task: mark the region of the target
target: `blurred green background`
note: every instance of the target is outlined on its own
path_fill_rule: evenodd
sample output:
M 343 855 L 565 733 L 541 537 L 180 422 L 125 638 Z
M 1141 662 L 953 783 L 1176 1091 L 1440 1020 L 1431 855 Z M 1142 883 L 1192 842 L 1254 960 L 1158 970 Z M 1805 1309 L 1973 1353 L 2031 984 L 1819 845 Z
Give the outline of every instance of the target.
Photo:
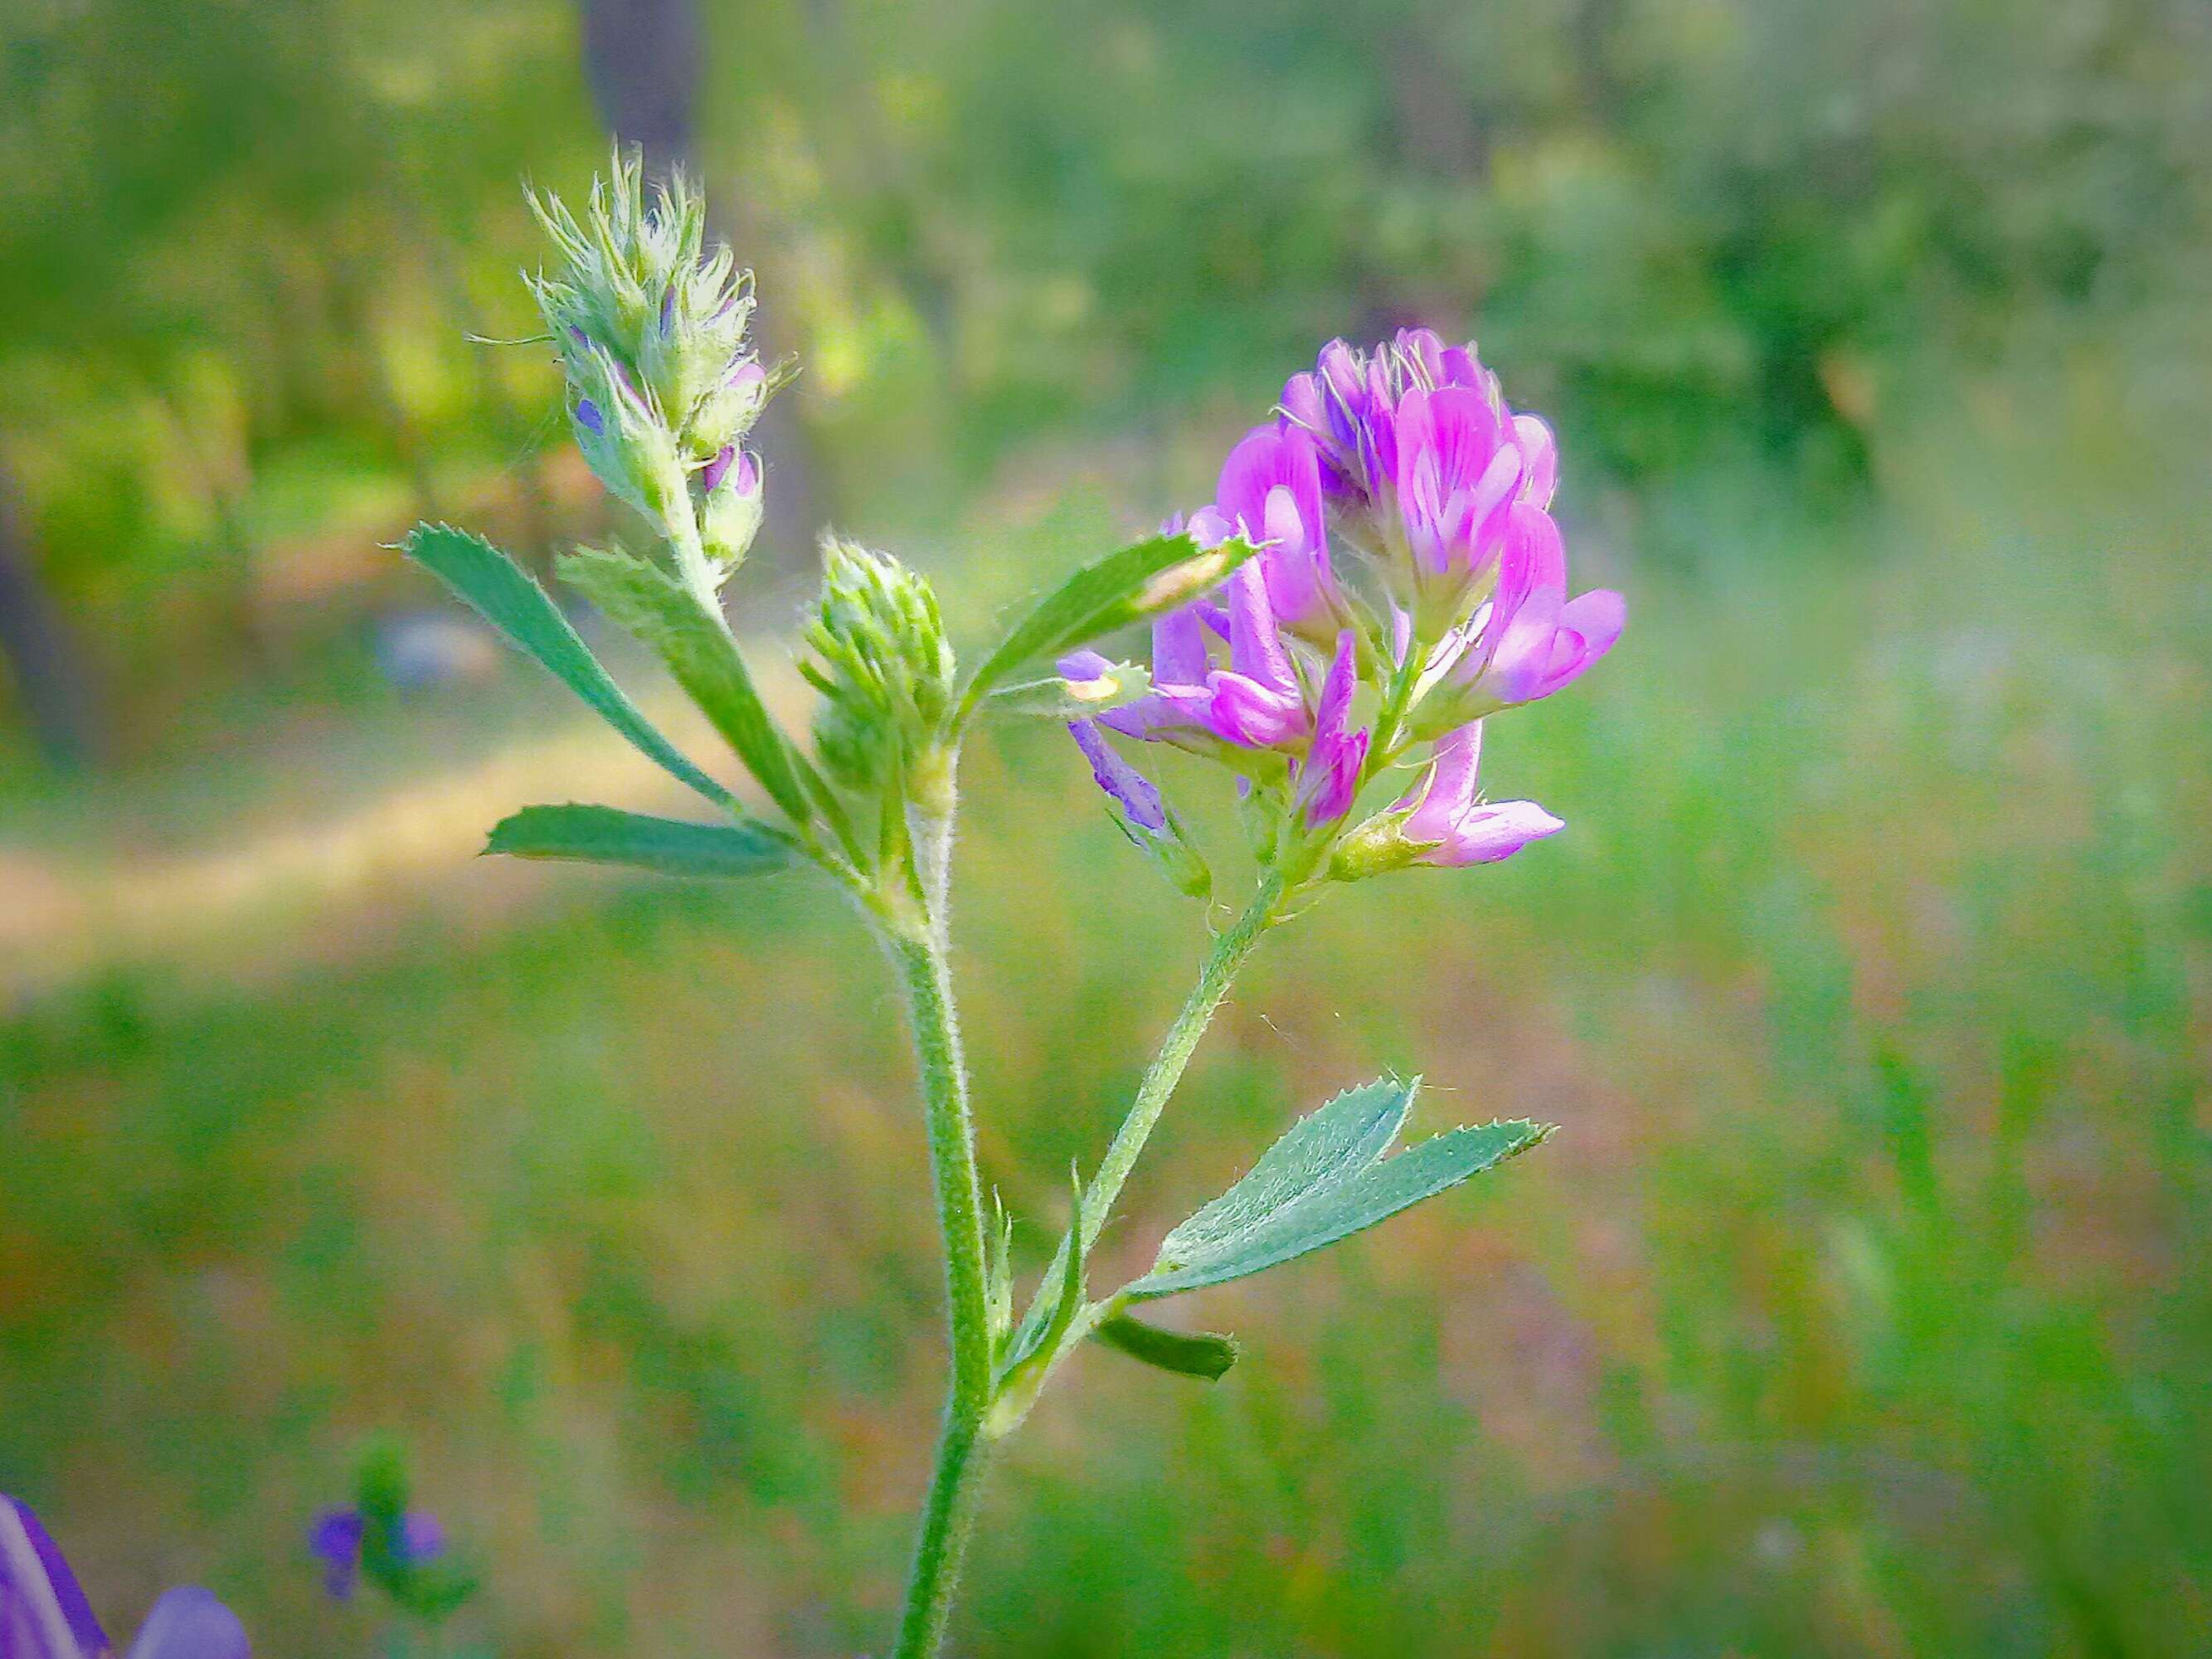
M 962 633 L 1115 538 L 1203 500 L 1223 449 L 1323 339 L 1420 320 L 1479 340 L 1516 401 L 1556 422 L 1578 584 L 1627 590 L 1626 641 L 1574 692 L 1497 723 L 1490 787 L 1546 802 L 1571 829 L 1502 867 L 1350 889 L 1273 941 L 1195 1066 L 1105 1251 L 1127 1267 L 1298 1109 L 1390 1064 L 1427 1073 L 1429 1124 L 1528 1114 L 1565 1126 L 1540 1156 L 1351 1245 L 1194 1304 L 1249 1358 L 1212 1389 L 1089 1356 L 999 1467 L 957 1647 L 974 1656 L 2173 1656 L 2212 1654 L 2212 16 L 2198 0 L 9 0 L 0 40 L 0 1482 L 40 1508 L 117 1629 L 179 1578 L 218 1589 L 271 1656 L 376 1651 L 376 1610 L 324 1603 L 301 1535 L 374 1432 L 404 1437 L 421 1488 L 486 1577 L 453 1650 L 514 1656 L 850 1656 L 878 1641 L 897 1593 L 942 1364 L 933 1231 L 896 1002 L 858 927 L 802 880 L 732 893 L 471 861 L 483 828 L 528 799 L 658 800 L 646 768 L 530 672 L 501 659 L 385 546 L 419 515 L 482 524 L 532 560 L 611 520 L 565 448 L 549 368 L 515 272 L 539 258 L 517 183 L 578 187 L 618 129 L 695 161 L 763 293 L 767 342 L 805 362 L 768 433 L 771 542 L 733 591 L 771 658 L 811 584 L 811 525 L 826 519 L 932 571 Z M 989 1176 L 1050 1248 L 1068 1159 L 1095 1157 L 1197 960 L 1201 925 L 1119 840 L 1064 738 L 1007 730 L 971 744 L 957 927 Z M 1168 766 L 1165 781 L 1225 847 L 1212 778 Z

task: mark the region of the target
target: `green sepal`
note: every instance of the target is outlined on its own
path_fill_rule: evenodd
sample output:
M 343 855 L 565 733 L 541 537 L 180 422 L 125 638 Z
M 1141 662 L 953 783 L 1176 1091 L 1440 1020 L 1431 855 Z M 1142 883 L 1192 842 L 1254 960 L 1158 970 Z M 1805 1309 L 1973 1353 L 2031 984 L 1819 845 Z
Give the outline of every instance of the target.
M 1036 1308 L 1014 1338 L 1000 1368 L 1000 1388 L 1001 1394 L 1015 1392 L 1029 1371 L 1050 1364 L 1051 1358 L 1085 1302 L 1084 1243 L 1081 1237 L 1083 1188 L 1079 1171 L 1071 1167 L 1072 1206 L 1070 1227 L 1053 1260 L 1052 1269 L 1059 1273 L 1058 1292 L 1043 1317 L 1036 1317 Z
M 505 554 L 482 538 L 448 526 L 423 524 L 410 532 L 402 546 L 404 555 L 428 570 L 488 621 L 505 640 L 551 672 L 645 756 L 716 805 L 732 804 L 732 793 L 684 757 L 628 699 L 545 592 Z
M 801 774 L 809 765 L 796 753 L 764 705 L 725 621 L 674 578 L 654 564 L 617 553 L 581 548 L 559 560 L 561 575 L 615 621 L 653 648 L 772 799 L 794 822 L 804 824 L 813 816 L 813 803 Z
M 984 713 L 1066 721 L 1082 720 L 1128 704 L 1151 691 L 1150 672 L 1143 665 L 1112 662 L 1097 676 L 1082 681 L 1056 675 L 1000 687 L 990 693 L 982 704 Z
M 763 875 L 789 866 L 794 857 L 790 840 L 755 820 L 730 824 L 694 823 L 636 813 L 604 805 L 571 804 L 528 806 L 503 820 L 491 830 L 485 853 L 544 860 L 569 860 L 627 866 L 677 877 L 727 878 Z
M 1255 550 L 1247 543 L 1232 538 L 1211 550 L 1201 550 L 1188 535 L 1159 535 L 1126 547 L 1080 568 L 1030 609 L 988 656 L 963 688 L 952 720 L 956 729 L 974 711 L 979 702 L 1024 663 L 1039 657 L 1062 652 L 1176 606 L 1218 584 Z
M 995 1188 L 992 1194 L 994 1218 L 987 1244 L 986 1281 L 986 1307 L 995 1363 L 1012 1322 L 1012 1220 Z
M 1382 1158 L 1407 1114 L 1418 1083 L 1386 1080 L 1349 1091 L 1294 1126 L 1243 1180 L 1170 1233 L 1153 1270 L 1121 1292 L 1129 1301 L 1143 1301 L 1243 1278 L 1338 1242 L 1542 1142 L 1553 1127 L 1523 1120 L 1455 1129 L 1390 1159 Z
M 1241 1358 L 1241 1346 L 1232 1336 L 1211 1332 L 1183 1333 L 1165 1329 L 1123 1313 L 1104 1320 L 1092 1334 L 1096 1340 L 1128 1357 L 1164 1370 L 1210 1382 L 1220 1379 Z

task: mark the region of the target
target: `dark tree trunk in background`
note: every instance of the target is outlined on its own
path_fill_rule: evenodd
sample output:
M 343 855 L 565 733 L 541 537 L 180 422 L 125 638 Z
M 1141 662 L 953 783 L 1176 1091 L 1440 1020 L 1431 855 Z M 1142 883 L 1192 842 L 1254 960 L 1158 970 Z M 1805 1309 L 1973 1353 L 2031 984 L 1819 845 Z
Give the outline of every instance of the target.
M 697 96 L 704 40 L 696 0 L 584 0 L 583 28 L 586 73 L 603 118 L 618 139 L 642 149 L 650 170 L 659 174 L 693 160 Z
M 98 703 L 91 673 L 77 639 L 40 580 L 23 520 L 16 508 L 12 476 L 0 469 L 0 653 L 40 749 L 57 765 L 75 765 L 94 758 L 98 748 Z
M 617 141 L 640 146 L 650 173 L 662 175 L 677 165 L 696 167 L 696 118 L 706 41 L 696 0 L 583 0 L 583 45 L 587 76 L 603 118 Z M 792 388 L 770 403 L 750 439 L 763 457 L 766 484 L 765 521 L 756 557 L 765 556 L 786 572 L 808 569 L 817 524 L 806 438 L 798 417 Z M 710 209 L 743 267 L 764 263 L 754 214 L 731 192 L 710 188 Z M 755 331 L 763 357 L 771 363 L 791 352 L 796 336 L 787 325 L 790 296 L 770 292 L 756 314 Z

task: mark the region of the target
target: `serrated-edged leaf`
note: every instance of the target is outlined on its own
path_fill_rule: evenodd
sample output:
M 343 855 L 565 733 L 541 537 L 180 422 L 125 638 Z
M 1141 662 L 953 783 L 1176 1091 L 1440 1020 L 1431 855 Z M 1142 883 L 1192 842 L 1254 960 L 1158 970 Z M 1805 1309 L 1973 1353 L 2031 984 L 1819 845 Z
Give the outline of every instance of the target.
M 1029 660 L 1073 647 L 1182 603 L 1217 584 L 1255 550 L 1249 544 L 1232 538 L 1211 550 L 1200 550 L 1189 536 L 1182 533 L 1159 536 L 1127 546 L 1081 568 L 1036 604 L 1018 622 L 970 678 L 958 702 L 956 723 L 971 713 L 978 702 Z
M 676 749 L 629 700 L 544 591 L 506 555 L 479 537 L 445 526 L 420 525 L 408 535 L 402 550 L 479 613 L 509 642 L 555 675 L 639 750 L 684 783 L 720 805 L 732 803 L 732 794 Z
M 1161 1247 L 1158 1266 L 1166 1269 L 1190 1264 L 1236 1248 L 1238 1241 L 1281 1212 L 1366 1169 L 1383 1155 L 1402 1126 L 1420 1080 L 1387 1078 L 1344 1091 L 1298 1121 L 1268 1149 L 1243 1178 L 1168 1234 Z
M 1073 679 L 1057 675 L 1000 687 L 989 694 L 983 705 L 984 712 L 1063 721 L 1086 719 L 1127 704 L 1149 693 L 1152 683 L 1149 671 L 1138 664 L 1114 663 L 1090 679 Z
M 579 550 L 559 562 L 562 578 L 661 656 L 672 675 L 744 762 L 773 800 L 796 822 L 805 823 L 812 816 L 809 795 L 800 778 L 800 762 L 764 705 L 729 629 L 720 617 L 709 612 L 696 596 L 659 567 L 637 559 L 595 550 Z
M 677 877 L 726 878 L 766 874 L 787 866 L 793 860 L 789 842 L 757 823 L 702 823 L 640 814 L 604 805 L 570 804 L 527 807 L 503 820 L 490 832 L 486 852 L 532 859 L 569 860 L 627 866 Z
M 1103 1321 L 1092 1334 L 1098 1341 L 1134 1359 L 1176 1374 L 1215 1381 L 1232 1368 L 1241 1356 L 1241 1346 L 1232 1336 L 1209 1332 L 1184 1333 L 1168 1330 L 1123 1313 Z
M 1156 1269 L 1122 1292 L 1131 1300 L 1146 1300 L 1243 1278 L 1338 1242 L 1540 1143 L 1551 1132 L 1550 1127 L 1517 1120 L 1452 1130 L 1319 1191 L 1304 1201 L 1287 1206 L 1218 1251 L 1181 1265 Z

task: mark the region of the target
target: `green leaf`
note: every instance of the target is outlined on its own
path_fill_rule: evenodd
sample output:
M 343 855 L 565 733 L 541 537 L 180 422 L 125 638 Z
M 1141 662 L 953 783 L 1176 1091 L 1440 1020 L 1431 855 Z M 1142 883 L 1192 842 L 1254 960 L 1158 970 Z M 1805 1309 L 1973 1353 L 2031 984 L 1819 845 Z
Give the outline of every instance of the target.
M 1180 604 L 1217 584 L 1255 550 L 1236 538 L 1204 551 L 1186 534 L 1158 536 L 1124 548 L 1079 569 L 1039 602 L 1018 623 L 969 680 L 957 706 L 954 725 L 963 722 L 981 699 L 1024 664 L 1035 658 L 1065 651 Z
M 676 877 L 728 878 L 764 874 L 788 866 L 793 858 L 788 842 L 757 822 L 726 824 L 694 823 L 640 814 L 603 805 L 572 805 L 529 806 L 503 820 L 491 832 L 485 852 L 533 859 L 571 860 L 629 866 Z
M 1420 1079 L 1385 1079 L 1345 1091 L 1297 1122 L 1264 1153 L 1246 1176 L 1168 1234 L 1159 1251 L 1159 1266 L 1181 1266 L 1218 1255 L 1285 1210 L 1364 1170 L 1383 1156 L 1404 1123 Z
M 642 753 L 693 789 L 720 805 L 732 802 L 731 793 L 700 769 L 653 726 L 617 685 L 544 590 L 503 553 L 482 538 L 445 525 L 421 525 L 410 533 L 404 544 L 404 554 L 430 571 L 512 644 L 549 670 Z
M 1140 665 L 1115 662 L 1091 680 L 1074 680 L 1056 675 L 1002 687 L 990 693 L 983 705 L 984 712 L 1066 721 L 1086 719 L 1130 702 L 1149 692 L 1152 682 L 1148 670 Z
M 1451 1130 L 1393 1158 L 1380 1158 L 1409 1103 L 1413 1085 L 1379 1084 L 1343 1096 L 1294 1127 L 1237 1187 L 1170 1233 L 1154 1269 L 1121 1292 L 1131 1301 L 1143 1301 L 1243 1278 L 1338 1242 L 1540 1143 L 1551 1134 L 1552 1127 L 1522 1120 Z M 1372 1091 L 1402 1091 L 1395 1103 Z
M 597 550 L 580 550 L 560 560 L 561 574 L 607 615 L 658 652 L 676 679 L 747 766 L 773 800 L 796 823 L 805 823 L 811 817 L 811 799 L 799 775 L 805 762 L 795 753 L 764 705 L 726 624 L 674 578 L 648 562 Z
M 1183 1333 L 1165 1329 L 1124 1314 L 1104 1320 L 1093 1334 L 1096 1340 L 1137 1360 L 1176 1374 L 1215 1381 L 1232 1367 L 1241 1356 L 1240 1344 L 1229 1335 L 1207 1332 Z

